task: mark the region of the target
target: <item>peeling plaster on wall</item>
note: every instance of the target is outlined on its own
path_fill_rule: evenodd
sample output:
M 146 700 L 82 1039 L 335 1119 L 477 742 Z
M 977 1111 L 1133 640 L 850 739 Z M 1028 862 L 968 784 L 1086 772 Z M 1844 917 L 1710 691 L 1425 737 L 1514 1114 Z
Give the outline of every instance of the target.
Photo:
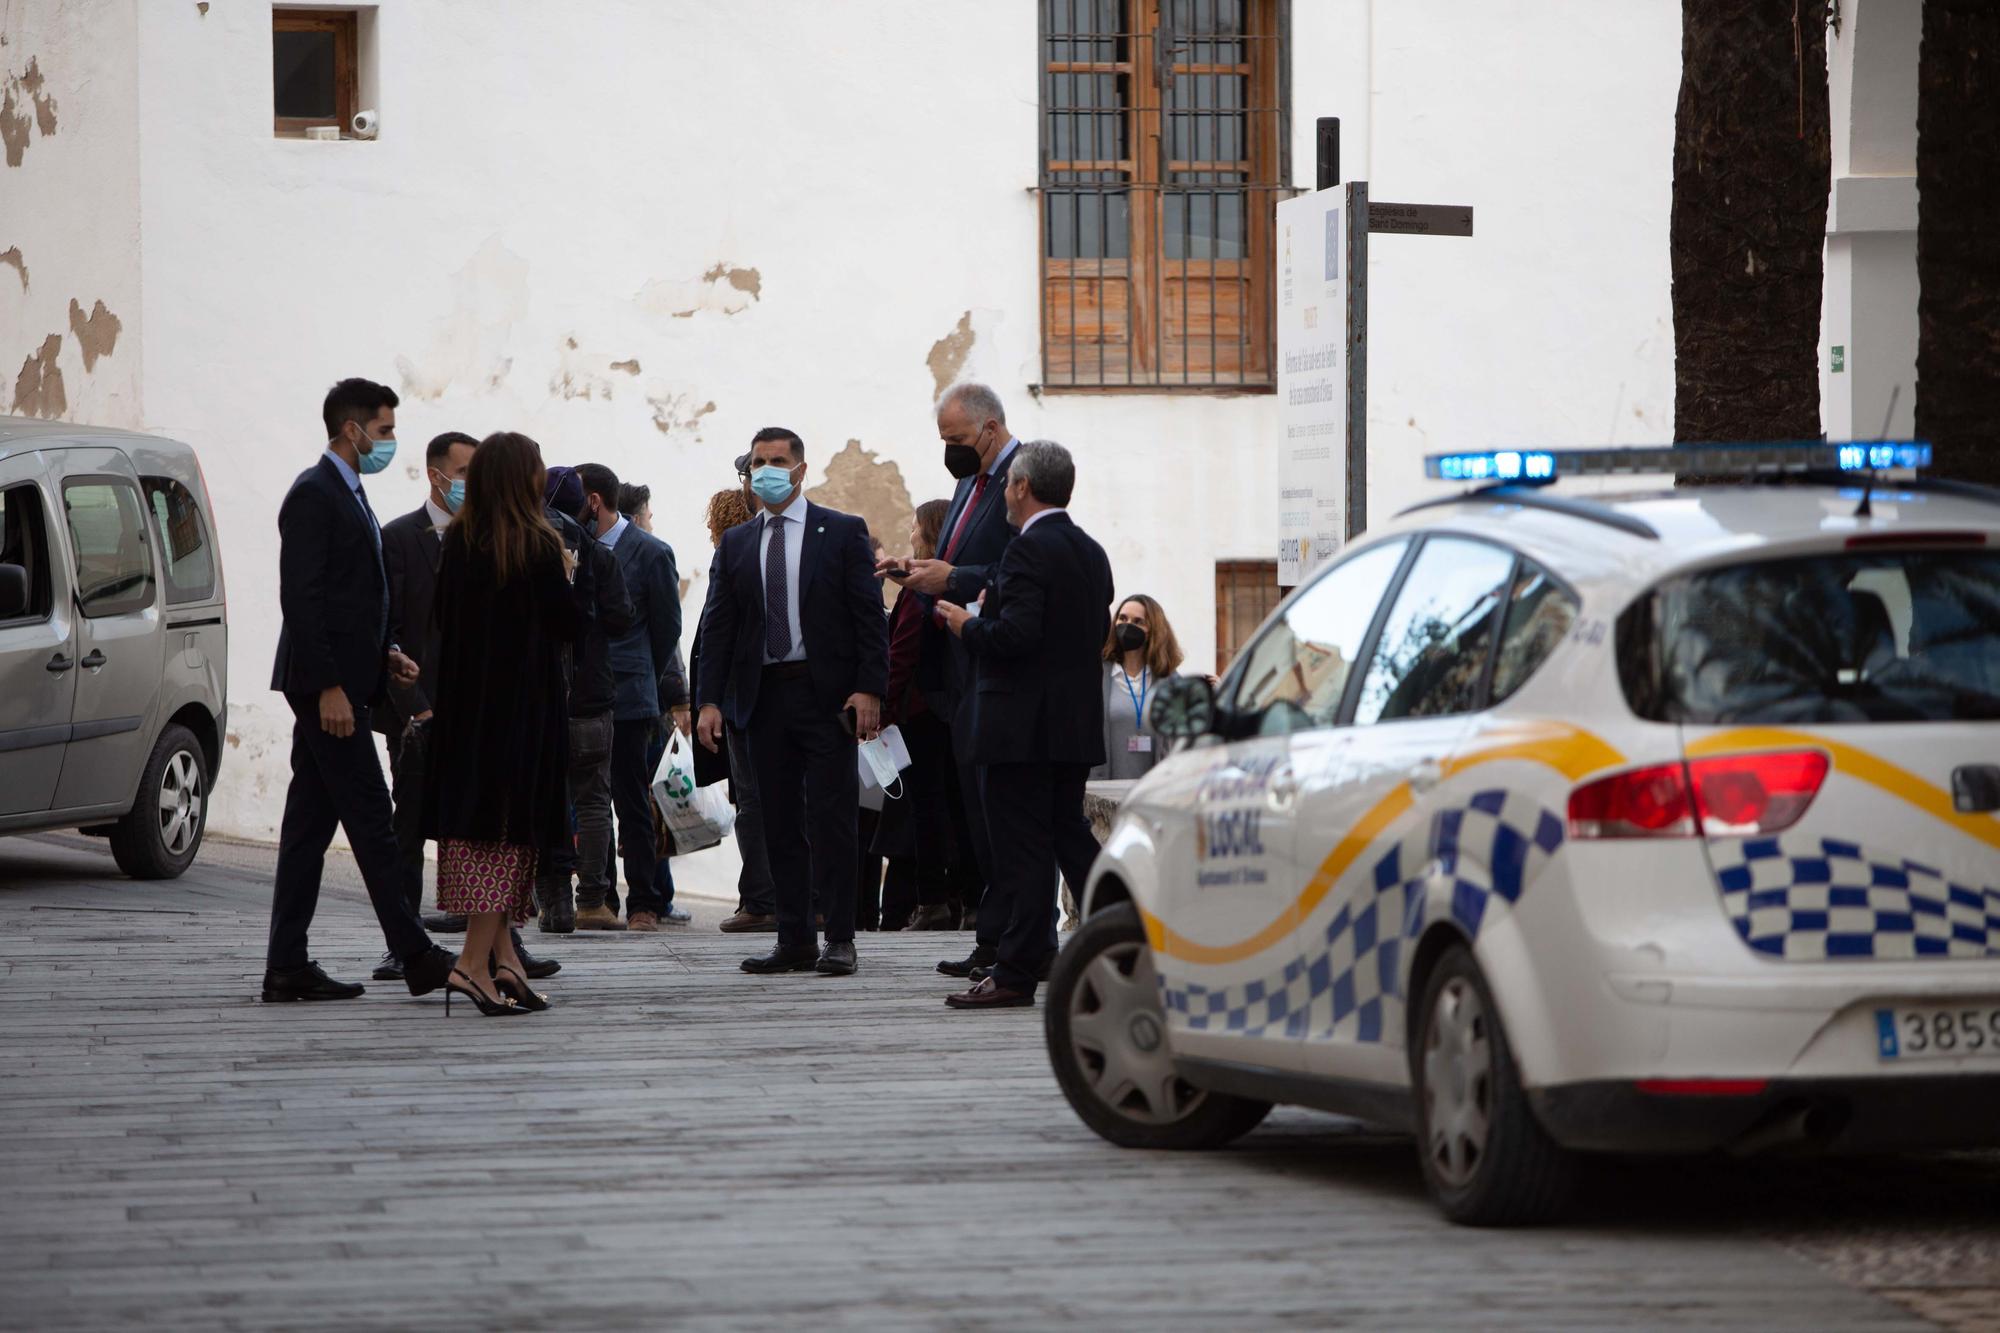
M 688 432 L 697 441 L 701 440 L 700 423 L 702 418 L 716 411 L 717 404 L 711 400 L 698 407 L 693 407 L 693 395 L 662 392 L 647 395 L 647 401 L 653 410 L 653 421 L 657 430 L 664 435 L 671 435 L 677 432 Z
M 33 417 L 61 418 L 69 408 L 62 373 L 57 362 L 62 347 L 62 335 L 52 333 L 44 341 L 39 351 L 26 358 L 15 383 L 13 409 L 18 414 Z
M 808 500 L 863 517 L 872 535 L 882 541 L 888 553 L 899 556 L 911 555 L 908 538 L 915 508 L 897 463 L 879 459 L 875 452 L 864 449 L 858 440 L 849 439 L 842 450 L 826 462 L 821 483 L 806 492 Z
M 528 314 L 528 261 L 507 249 L 496 237 L 490 237 L 464 267 L 451 276 L 452 312 L 436 324 L 428 350 L 417 360 L 400 354 L 395 358 L 403 393 L 435 402 L 456 382 L 475 390 L 498 387 L 511 371 L 512 358 L 504 353 L 513 326 Z
M 557 354 L 557 364 L 550 381 L 550 393 L 563 400 L 582 399 L 588 401 L 613 399 L 617 373 L 635 377 L 639 372 L 638 360 L 612 360 L 608 354 L 582 351 L 576 337 L 570 334 L 564 338 Z
M 69 307 L 69 325 L 81 348 L 85 372 L 91 371 L 99 357 L 109 357 L 114 350 L 122 327 L 121 321 L 105 305 L 101 299 L 96 301 L 87 320 L 79 302 L 72 297 Z
M 637 358 L 610 362 L 609 370 L 621 371 L 629 375 L 636 376 L 641 372 L 641 365 Z
M 934 380 L 935 397 L 942 397 L 946 389 L 956 382 L 965 364 L 976 338 L 972 325 L 972 316 L 969 310 L 960 317 L 952 331 L 933 345 L 927 357 L 927 363 Z
M 56 104 L 54 99 L 43 94 L 42 90 L 46 82 L 38 67 L 37 59 L 31 57 L 26 70 L 20 81 L 23 88 L 29 95 L 35 110 L 37 128 L 43 137 L 53 136 L 57 131 Z
M 197 0 L 196 8 L 201 16 L 205 18 L 209 12 L 210 6 L 209 0 Z
M 739 314 L 761 298 L 762 279 L 759 270 L 718 263 L 696 280 L 655 279 L 647 283 L 633 299 L 644 313 L 683 319 L 705 312 L 728 316 Z
M 29 289 L 29 273 L 19 246 L 14 246 L 0 252 L 0 265 L 9 265 L 16 269 L 24 293 Z
M 5 162 L 10 168 L 20 166 L 27 146 L 31 125 L 26 111 L 20 110 L 13 83 L 11 81 L 0 94 L 0 147 L 4 147 Z

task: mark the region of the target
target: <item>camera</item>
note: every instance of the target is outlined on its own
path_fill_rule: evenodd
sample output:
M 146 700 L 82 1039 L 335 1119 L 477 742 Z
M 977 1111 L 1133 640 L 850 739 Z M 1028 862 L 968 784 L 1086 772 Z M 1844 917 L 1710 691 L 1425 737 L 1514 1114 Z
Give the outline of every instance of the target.
M 370 140 L 376 138 L 379 130 L 379 114 L 372 109 L 360 111 L 351 120 L 351 132 L 356 139 Z

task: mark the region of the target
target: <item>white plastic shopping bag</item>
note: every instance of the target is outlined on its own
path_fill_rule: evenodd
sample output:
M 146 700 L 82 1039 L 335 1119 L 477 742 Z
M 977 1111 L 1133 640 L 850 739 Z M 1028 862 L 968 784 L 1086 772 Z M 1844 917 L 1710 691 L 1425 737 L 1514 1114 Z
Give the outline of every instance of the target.
M 735 813 L 720 782 L 699 788 L 695 784 L 692 750 L 688 739 L 676 729 L 670 732 L 669 742 L 652 785 L 652 794 L 672 841 L 672 855 L 683 855 L 718 845 L 733 829 Z

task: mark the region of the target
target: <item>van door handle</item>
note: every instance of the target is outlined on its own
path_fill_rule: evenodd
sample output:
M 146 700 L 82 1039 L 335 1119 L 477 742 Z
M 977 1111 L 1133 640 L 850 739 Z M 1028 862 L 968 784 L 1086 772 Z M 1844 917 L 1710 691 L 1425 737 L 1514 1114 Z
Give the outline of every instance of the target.
M 95 649 L 82 659 L 80 664 L 86 669 L 95 670 L 103 666 L 108 660 L 100 650 Z
M 46 670 L 53 674 L 62 674 L 72 669 L 76 665 L 73 659 L 59 652 L 46 663 Z
M 1437 760 L 1428 758 L 1420 761 L 1411 768 L 1408 775 L 1408 782 L 1413 792 L 1419 795 L 1427 794 L 1440 784 L 1443 776 L 1441 764 Z

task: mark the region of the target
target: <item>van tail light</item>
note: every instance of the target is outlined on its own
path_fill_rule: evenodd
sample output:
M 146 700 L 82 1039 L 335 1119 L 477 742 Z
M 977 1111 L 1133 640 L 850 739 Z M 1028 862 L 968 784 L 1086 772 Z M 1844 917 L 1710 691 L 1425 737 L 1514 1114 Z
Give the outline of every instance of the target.
M 1830 767 L 1826 755 L 1818 751 L 1788 751 L 1702 758 L 1683 764 L 1659 765 L 1610 775 L 1575 789 L 1569 801 L 1570 837 L 1583 839 L 1685 837 L 1699 831 L 1709 836 L 1739 836 L 1774 833 L 1798 822 L 1818 792 Z

